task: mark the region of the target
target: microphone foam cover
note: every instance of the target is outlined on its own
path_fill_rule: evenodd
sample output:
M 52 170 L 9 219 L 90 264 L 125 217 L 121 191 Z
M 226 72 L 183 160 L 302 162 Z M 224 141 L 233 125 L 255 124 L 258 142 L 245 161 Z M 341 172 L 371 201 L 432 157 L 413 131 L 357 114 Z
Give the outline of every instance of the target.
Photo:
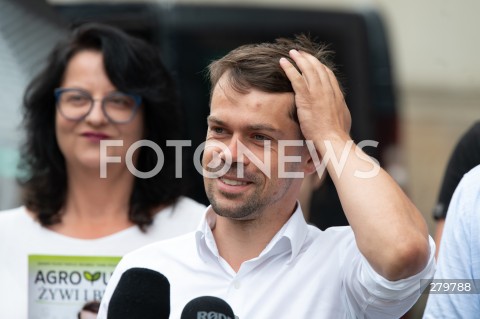
M 217 297 L 209 296 L 202 296 L 194 299 L 187 303 L 183 310 L 181 315 L 181 319 L 215 318 L 216 319 L 234 319 L 235 317 L 233 310 L 227 302 Z
M 113 293 L 109 305 L 107 315 L 107 319 L 168 319 L 170 314 L 170 285 L 168 279 L 162 274 L 156 271 L 144 268 L 131 268 L 124 272 L 121 277 L 116 288 Z

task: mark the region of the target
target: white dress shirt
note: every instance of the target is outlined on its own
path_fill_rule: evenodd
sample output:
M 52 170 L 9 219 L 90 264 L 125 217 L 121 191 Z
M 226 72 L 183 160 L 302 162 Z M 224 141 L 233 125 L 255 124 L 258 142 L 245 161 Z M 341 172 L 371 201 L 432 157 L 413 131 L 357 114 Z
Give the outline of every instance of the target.
M 219 254 L 211 229 L 215 228 L 216 216 L 210 207 L 196 232 L 146 246 L 126 255 L 118 265 L 107 287 L 98 318 L 105 319 L 110 299 L 123 272 L 130 268 L 138 267 L 147 268 L 160 272 L 169 279 L 171 292 L 170 298 L 171 310 L 170 318 L 179 318 L 184 307 L 191 300 L 200 296 L 216 296 L 226 301 L 239 319 L 320 318 L 398 318 L 414 304 L 420 295 L 420 279 L 432 279 L 434 271 L 434 241 L 430 238 L 431 255 L 427 267 L 415 276 L 394 282 L 386 280 L 375 272 L 358 250 L 351 227 L 333 227 L 323 231 L 306 224 L 299 204 L 295 212 L 259 256 L 243 263 L 236 273 Z

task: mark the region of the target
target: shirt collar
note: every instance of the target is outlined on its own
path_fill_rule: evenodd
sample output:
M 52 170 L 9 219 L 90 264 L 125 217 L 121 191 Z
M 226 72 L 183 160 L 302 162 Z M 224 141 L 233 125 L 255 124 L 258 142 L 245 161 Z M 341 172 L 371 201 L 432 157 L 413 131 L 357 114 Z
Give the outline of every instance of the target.
M 211 206 L 212 205 L 208 206 L 204 215 L 195 233 L 196 244 L 198 253 L 201 259 L 205 260 L 207 252 L 210 251 L 218 258 L 219 256 L 218 250 L 214 239 L 212 229 L 214 229 L 216 224 L 216 215 Z
M 290 262 L 295 259 L 301 250 L 306 239 L 308 231 L 308 226 L 306 222 L 299 202 L 297 204 L 295 212 L 283 227 L 285 230 L 282 237 L 287 238 L 290 242 L 292 251 L 289 261 Z
M 308 226 L 306 222 L 301 208 L 299 202 L 297 202 L 296 209 L 290 218 L 271 240 L 271 241 L 260 255 L 260 256 L 269 254 L 274 248 L 284 242 L 288 242 L 291 255 L 289 259 L 289 263 L 294 260 L 301 250 L 306 238 L 308 230 Z M 218 250 L 214 239 L 212 229 L 215 229 L 216 219 L 216 215 L 211 206 L 209 206 L 206 211 L 202 220 L 197 229 L 195 234 L 197 250 L 202 259 L 206 258 L 208 250 L 209 251 L 218 258 L 219 256 Z

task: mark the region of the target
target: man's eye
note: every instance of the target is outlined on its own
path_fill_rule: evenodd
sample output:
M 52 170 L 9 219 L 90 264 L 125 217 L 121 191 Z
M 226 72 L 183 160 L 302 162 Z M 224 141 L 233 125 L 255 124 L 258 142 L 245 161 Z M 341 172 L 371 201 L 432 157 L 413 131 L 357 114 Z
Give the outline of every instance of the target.
M 224 129 L 223 128 L 215 127 L 211 129 L 214 133 L 220 134 L 224 132 Z
M 259 141 L 263 141 L 270 140 L 269 138 L 263 135 L 259 134 L 256 134 L 252 137 L 256 140 Z

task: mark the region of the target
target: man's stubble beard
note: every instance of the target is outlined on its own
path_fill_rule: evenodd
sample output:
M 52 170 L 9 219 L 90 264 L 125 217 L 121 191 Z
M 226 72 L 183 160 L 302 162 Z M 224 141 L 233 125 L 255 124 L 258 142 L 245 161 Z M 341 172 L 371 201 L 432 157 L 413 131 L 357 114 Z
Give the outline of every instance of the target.
M 249 219 L 254 218 L 260 214 L 268 208 L 268 206 L 280 200 L 289 188 L 293 181 L 290 179 L 286 179 L 280 190 L 279 188 L 275 194 L 265 194 L 270 196 L 262 197 L 263 195 L 259 189 L 254 189 L 251 195 L 246 195 L 245 193 L 237 194 L 233 194 L 223 193 L 215 189 L 213 180 L 209 183 L 207 183 L 206 192 L 207 197 L 215 213 L 223 217 L 238 219 Z M 232 201 L 239 198 L 244 198 L 239 202 L 233 202 L 229 205 L 221 204 L 221 199 L 217 200 L 218 197 L 223 197 L 223 200 L 227 200 L 231 199 Z M 254 185 L 260 185 L 256 181 Z

